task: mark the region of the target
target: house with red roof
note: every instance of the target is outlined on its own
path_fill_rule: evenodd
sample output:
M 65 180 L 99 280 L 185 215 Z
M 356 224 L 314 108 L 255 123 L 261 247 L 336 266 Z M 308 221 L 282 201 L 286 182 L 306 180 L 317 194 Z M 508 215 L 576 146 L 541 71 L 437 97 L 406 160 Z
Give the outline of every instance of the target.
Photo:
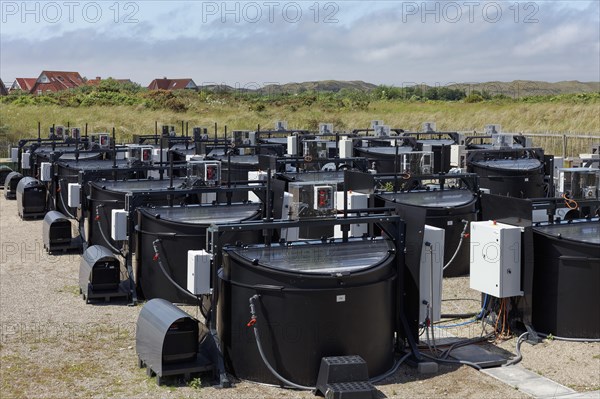
M 49 92 L 56 92 L 75 88 L 84 85 L 85 82 L 78 72 L 56 71 L 42 71 L 31 90 L 30 93 L 40 95 Z
M 35 84 L 37 80 L 36 78 L 16 78 L 9 90 L 9 92 L 10 92 L 18 90 L 29 93 Z
M 151 90 L 181 90 L 185 89 L 192 90 L 198 90 L 198 87 L 195 83 L 191 78 L 179 79 L 169 79 L 165 77 L 161 79 L 155 79 L 149 84 L 148 89 Z

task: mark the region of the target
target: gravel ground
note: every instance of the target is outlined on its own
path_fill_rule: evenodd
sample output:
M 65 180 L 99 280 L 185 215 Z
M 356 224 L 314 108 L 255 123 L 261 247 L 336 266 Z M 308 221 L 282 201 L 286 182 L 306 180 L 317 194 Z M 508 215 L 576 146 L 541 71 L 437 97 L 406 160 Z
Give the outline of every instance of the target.
M 53 398 L 57 397 L 142 398 L 152 397 L 171 398 L 310 398 L 313 394 L 242 382 L 237 383 L 233 389 L 220 390 L 209 385 L 208 376 L 188 386 L 184 383 L 159 387 L 136 366 L 135 341 L 135 325 L 141 306 L 129 307 L 125 303 L 86 305 L 79 295 L 78 280 L 79 255 L 49 256 L 43 249 L 41 220 L 23 221 L 17 216 L 16 201 L 6 201 L 0 194 L 0 398 Z M 463 398 L 520 398 L 526 395 L 492 378 L 466 366 L 441 366 L 437 374 L 419 375 L 414 368 L 403 365 L 394 376 L 377 385 L 381 397 L 430 398 L 434 397 Z M 523 366 L 579 391 L 600 389 L 600 345 L 547 341 L 537 346 L 523 345 Z M 478 293 L 468 289 L 468 278 L 456 278 L 445 280 L 443 311 L 452 313 L 478 310 Z M 459 336 L 476 336 L 482 330 L 478 324 L 464 327 L 444 330 Z M 515 338 L 500 343 L 500 347 L 514 353 Z M 195 314 L 195 308 L 186 308 L 189 313 Z

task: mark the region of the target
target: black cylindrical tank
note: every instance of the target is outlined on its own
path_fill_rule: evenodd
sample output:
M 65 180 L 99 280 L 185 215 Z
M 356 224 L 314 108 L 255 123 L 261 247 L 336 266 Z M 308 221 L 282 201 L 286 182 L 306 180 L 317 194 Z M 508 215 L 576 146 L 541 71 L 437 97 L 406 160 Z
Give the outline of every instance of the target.
M 56 209 L 60 212 L 71 218 L 76 217 L 76 209 L 68 206 L 68 187 L 69 183 L 78 183 L 79 177 L 79 173 L 83 171 L 86 181 L 115 178 L 119 180 L 136 177 L 134 173 L 128 169 L 126 160 L 117 160 L 117 168 L 113 168 L 114 164 L 112 160 L 102 160 L 85 157 L 76 162 L 70 159 L 70 154 L 63 154 L 57 164 L 56 197 Z M 87 185 L 83 186 L 85 197 L 89 196 L 89 189 Z M 87 154 L 91 157 L 93 154 Z
M 577 338 L 600 338 L 600 313 L 597 308 L 600 301 L 600 221 L 589 221 L 564 223 L 533 228 L 534 244 L 533 325 L 537 331 L 562 337 Z
M 231 372 L 239 378 L 263 383 L 280 384 L 261 359 L 252 329 L 246 326 L 250 318 L 249 298 L 256 294 L 261 295 L 256 302 L 257 323 L 264 351 L 269 362 L 280 375 L 297 384 L 315 386 L 321 358 L 327 356 L 360 355 L 367 362 L 370 376 L 380 375 L 392 367 L 394 354 L 394 332 L 396 260 L 392 244 L 386 240 L 353 239 L 345 243 L 306 242 L 289 245 L 238 247 L 231 247 L 224 250 L 223 268 L 219 271 L 220 284 L 217 330 L 224 349 L 227 366 Z
M 46 188 L 44 184 L 37 179 L 32 177 L 25 177 L 19 180 L 16 190 L 16 196 L 18 212 L 19 215 L 24 218 L 30 216 L 39 216 L 44 214 L 46 210 Z
M 544 182 L 544 165 L 537 159 L 492 159 L 473 162 L 467 165 L 468 172 L 475 173 L 479 176 L 479 181 L 481 189 L 489 189 L 491 194 L 503 195 L 520 198 L 540 198 L 545 197 Z
M 369 162 L 369 167 L 375 166 L 378 173 L 394 173 L 395 169 L 395 163 L 396 147 L 355 147 L 355 151 L 357 156 L 366 158 Z M 412 152 L 412 147 L 409 147 L 398 147 L 398 153 L 400 154 Z M 400 158 L 398 161 L 398 172 L 402 172 L 400 162 Z
M 153 243 L 156 239 L 160 239 L 158 246 L 161 262 L 174 281 L 184 288 L 187 288 L 187 259 L 188 251 L 206 249 L 206 229 L 213 223 L 238 222 L 244 220 L 258 218 L 261 214 L 259 204 L 233 204 L 231 205 L 198 205 L 170 207 L 139 208 L 136 228 L 137 240 L 136 272 L 138 288 L 146 299 L 161 298 L 177 303 L 188 303 L 196 305 L 198 301 L 179 290 L 169 281 L 160 268 L 154 258 L 155 254 Z M 222 236 L 222 241 L 233 243 L 239 241 L 252 244 L 263 237 L 253 231 L 244 233 L 227 233 Z
M 229 179 L 233 182 L 236 181 L 248 181 L 248 171 L 255 171 L 259 170 L 258 163 L 258 156 L 252 155 L 245 155 L 241 156 L 237 155 L 232 157 L 223 156 L 219 157 L 222 164 L 221 173 L 221 179 L 224 185 Z M 231 176 L 227 176 L 229 172 Z
M 450 166 L 451 146 L 455 144 L 454 140 L 448 139 L 424 139 L 422 140 L 417 140 L 417 142 L 424 146 L 430 146 L 433 153 L 433 173 L 445 173 L 450 170 Z
M 417 206 L 427 208 L 426 224 L 445 230 L 444 251 L 444 264 L 448 263 L 458 248 L 464 226 L 463 219 L 469 222 L 477 220 L 477 198 L 470 190 L 438 190 L 436 191 L 424 191 L 389 193 L 382 193 L 377 196 L 384 200 L 384 206 Z M 455 258 L 444 272 L 445 277 L 463 276 L 469 274 L 470 268 L 470 237 L 465 237 Z
M 88 198 L 88 217 L 89 224 L 87 237 L 88 245 L 101 245 L 106 246 L 114 251 L 114 249 L 121 249 L 122 244 L 114 241 L 110 236 L 112 220 L 112 209 L 124 209 L 125 205 L 125 198 L 127 193 L 146 191 L 157 191 L 166 190 L 170 185 L 170 179 L 154 180 L 98 181 L 90 184 L 90 192 Z M 150 197 L 146 202 L 147 205 L 162 205 L 167 203 L 167 195 L 158 197 Z M 174 179 L 173 187 L 178 187 L 183 183 L 183 179 Z M 175 203 L 179 203 L 182 198 L 174 198 Z
M 254 155 L 233 155 L 229 157 L 226 155 L 212 157 L 221 161 L 221 181 L 223 186 L 226 186 L 228 182 L 244 181 L 248 181 L 248 171 L 259 171 L 258 156 Z M 240 202 L 247 199 L 247 192 L 234 192 L 232 196 L 232 201 L 236 202 Z M 221 194 L 218 199 L 220 201 L 225 201 L 226 199 L 225 195 Z

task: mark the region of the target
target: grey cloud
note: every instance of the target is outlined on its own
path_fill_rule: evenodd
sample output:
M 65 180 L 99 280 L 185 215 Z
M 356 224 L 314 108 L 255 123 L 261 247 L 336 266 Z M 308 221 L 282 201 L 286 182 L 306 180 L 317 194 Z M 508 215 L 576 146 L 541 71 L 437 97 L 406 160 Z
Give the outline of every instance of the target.
M 197 83 L 210 82 L 245 85 L 251 82 L 263 83 L 328 79 L 359 80 L 400 85 L 404 82 L 442 83 L 524 79 L 535 80 L 600 80 L 599 48 L 598 3 L 591 4 L 587 10 L 580 11 L 539 2 L 538 24 L 514 23 L 512 15 L 505 14 L 496 24 L 480 20 L 470 23 L 465 19 L 458 22 L 422 23 L 418 16 L 402 20 L 402 9 L 397 5 L 356 18 L 351 24 L 316 24 L 307 18 L 294 25 L 278 19 L 274 22 L 223 24 L 217 19 L 204 24 L 197 15 L 190 15 L 180 21 L 176 20 L 181 13 L 193 14 L 193 10 L 185 7 L 171 14 L 169 23 L 176 27 L 164 29 L 147 22 L 138 23 L 126 32 L 122 26 L 111 32 L 91 27 L 46 40 L 31 41 L 25 38 L 2 38 L 0 64 L 3 79 L 8 81 L 17 76 L 36 76 L 41 69 L 57 69 L 76 70 L 89 77 L 98 75 L 130 78 L 145 85 L 154 77 L 192 77 Z M 163 31 L 171 33 L 155 40 L 156 34 Z

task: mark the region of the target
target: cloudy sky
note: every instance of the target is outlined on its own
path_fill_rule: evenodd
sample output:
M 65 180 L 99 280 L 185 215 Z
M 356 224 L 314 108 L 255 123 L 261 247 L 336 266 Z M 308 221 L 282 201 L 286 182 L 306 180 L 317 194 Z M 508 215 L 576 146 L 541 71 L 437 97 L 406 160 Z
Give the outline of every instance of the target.
M 560 81 L 565 80 L 600 81 L 600 0 L 560 1 L 388 1 L 370 2 L 348 1 L 156 1 L 50 1 L 26 2 L 1 0 L 0 77 L 7 83 L 18 77 L 37 77 L 42 69 L 77 71 L 88 78 L 99 76 L 131 79 L 146 86 L 155 77 L 191 77 L 198 83 L 224 83 L 233 86 L 249 87 L 267 84 L 329 79 L 366 81 L 378 84 L 402 85 L 411 83 L 444 84 L 459 82 L 530 80 Z

